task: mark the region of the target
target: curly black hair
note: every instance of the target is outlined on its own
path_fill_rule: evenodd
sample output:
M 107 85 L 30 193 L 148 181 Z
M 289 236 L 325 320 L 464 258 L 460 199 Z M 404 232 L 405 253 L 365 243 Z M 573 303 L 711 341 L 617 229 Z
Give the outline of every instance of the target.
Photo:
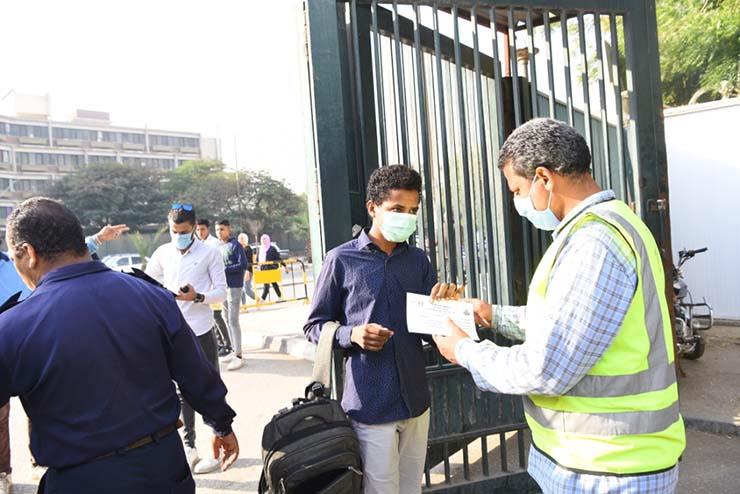
M 402 190 L 415 191 L 421 194 L 422 186 L 422 180 L 419 173 L 409 166 L 397 164 L 382 167 L 377 169 L 371 174 L 367 187 L 367 201 L 371 201 L 378 205 L 382 204 L 389 196 L 392 190 Z
M 529 121 L 516 129 L 506 140 L 500 151 L 499 167 L 503 168 L 510 163 L 515 173 L 526 178 L 534 178 L 536 168 L 541 166 L 561 175 L 580 175 L 590 172 L 591 156 L 588 146 L 584 138 L 572 127 L 563 122 L 548 118 L 537 118 Z
M 88 251 L 80 221 L 71 210 L 59 202 L 45 197 L 34 197 L 23 202 L 7 217 L 7 224 L 9 241 L 17 251 L 24 243 L 33 246 L 38 256 L 48 261 L 53 261 L 62 255 L 70 253 L 79 256 L 84 256 Z

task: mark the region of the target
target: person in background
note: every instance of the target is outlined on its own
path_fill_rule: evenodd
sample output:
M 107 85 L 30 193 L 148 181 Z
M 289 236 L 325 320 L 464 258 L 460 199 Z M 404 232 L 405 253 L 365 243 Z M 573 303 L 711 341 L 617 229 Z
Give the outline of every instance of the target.
M 9 429 L 9 402 L 0 408 L 0 494 L 12 494 L 12 474 Z M 19 301 L 25 299 L 31 292 L 20 277 L 9 257 L 0 251 L 0 305 L 15 294 L 20 293 Z M 92 257 L 100 246 L 105 242 L 116 239 L 130 229 L 124 224 L 118 225 L 106 225 L 97 233 L 85 238 L 86 245 Z M 44 469 L 38 466 L 32 456 L 32 472 L 38 481 L 43 474 Z M 30 435 L 30 422 L 29 424 L 29 437 Z
M 279 263 L 285 266 L 277 249 L 272 243 L 269 235 L 263 234 L 260 239 L 260 247 L 258 257 L 258 261 L 260 264 L 260 270 L 263 271 L 279 269 Z M 282 301 L 282 295 L 280 286 L 276 281 L 271 284 L 278 298 L 278 301 Z M 261 300 L 265 302 L 269 294 L 270 284 L 264 284 Z M 270 264 L 261 264 L 263 263 L 272 263 Z
M 212 304 L 211 306 L 216 327 L 215 335 L 217 339 L 218 349 L 217 355 L 221 359 L 229 359 L 232 352 L 232 345 L 227 325 L 222 316 L 222 304 Z M 202 218 L 197 220 L 196 225 L 196 233 L 199 239 L 206 244 L 219 250 L 220 253 L 221 245 L 219 239 L 210 234 L 210 220 Z
M 31 444 L 33 453 L 41 465 L 49 466 L 37 491 L 43 494 L 63 493 L 155 494 L 164 492 L 195 493 L 195 489 L 177 433 L 179 404 L 173 380 L 203 414 L 215 432 L 214 451 L 225 453 L 222 468 L 227 468 L 238 458 L 238 442 L 231 428 L 235 414 L 225 401 L 226 389 L 217 372 L 210 367 L 172 297 L 166 290 L 126 274 L 113 271 L 100 262 L 91 260 L 78 218 L 59 202 L 44 198 L 32 198 L 21 203 L 8 218 L 6 237 L 10 256 L 22 280 L 34 292 L 25 301 L 7 306 L 0 316 L 0 403 L 4 403 L 12 396 L 19 396 L 33 425 Z
M 256 301 L 256 296 L 252 287 L 252 283 L 254 260 L 254 253 L 249 243 L 248 235 L 245 233 L 240 233 L 237 238 L 239 242 L 244 249 L 245 255 L 247 259 L 247 269 L 245 273 L 243 293 L 242 300 L 242 304 L 246 303 L 246 296 Z
M 425 252 L 409 244 L 408 239 L 416 229 L 422 182 L 420 175 L 407 165 L 392 165 L 379 168 L 372 173 L 367 188 L 367 210 L 372 219 L 372 227 L 361 231 L 358 237 L 328 252 L 317 281 L 312 308 L 304 329 L 307 338 L 316 344 L 326 324 L 338 323 L 334 347 L 346 349 L 347 358 L 342 405 L 349 416 L 359 441 L 363 465 L 363 494 L 420 494 L 427 447 L 430 399 L 422 337 L 407 330 L 406 299 L 408 293 L 427 294 L 435 284 L 436 274 Z
M 227 317 L 227 323 L 232 343 L 233 353 L 228 363 L 227 370 L 232 371 L 243 367 L 241 336 L 241 330 L 239 318 L 240 314 L 241 296 L 245 274 L 247 267 L 247 259 L 243 248 L 231 234 L 230 221 L 223 219 L 216 223 L 216 232 L 221 244 L 221 252 L 225 268 L 227 287 L 227 297 L 223 304 Z
M 197 337 L 203 354 L 214 369 L 219 372 L 216 343 L 213 328 L 215 323 L 212 312 L 208 304 L 221 303 L 226 299 L 226 280 L 223 260 L 220 252 L 195 237 L 195 211 L 192 204 L 173 203 L 168 215 L 168 223 L 172 241 L 159 247 L 152 255 L 145 272 L 161 283 L 169 290 L 177 294 L 177 303 L 187 323 Z M 195 412 L 186 395 L 182 394 L 182 413 L 184 425 L 184 438 L 187 461 L 194 473 L 198 474 L 211 472 L 218 468 L 219 461 L 211 455 L 205 458 L 200 458 L 196 449 Z

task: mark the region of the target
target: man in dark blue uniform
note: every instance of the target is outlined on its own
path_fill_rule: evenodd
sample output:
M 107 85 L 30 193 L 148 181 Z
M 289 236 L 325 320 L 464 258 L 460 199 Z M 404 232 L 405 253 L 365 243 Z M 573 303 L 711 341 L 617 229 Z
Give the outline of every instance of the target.
M 195 488 L 177 431 L 180 406 L 173 380 L 191 405 L 199 412 L 214 431 L 214 456 L 222 455 L 222 469 L 226 469 L 238 458 L 238 442 L 230 426 L 236 413 L 225 402 L 226 389 L 215 369 L 207 361 L 192 331 L 184 320 L 171 292 L 125 274 L 112 271 L 100 262 L 90 260 L 79 220 L 62 204 L 42 197 L 26 200 L 8 217 L 6 238 L 10 255 L 22 279 L 34 291 L 23 303 L 0 313 L 0 405 L 18 394 L 33 424 L 31 449 L 39 464 L 50 467 L 38 491 L 45 493 L 195 493 Z

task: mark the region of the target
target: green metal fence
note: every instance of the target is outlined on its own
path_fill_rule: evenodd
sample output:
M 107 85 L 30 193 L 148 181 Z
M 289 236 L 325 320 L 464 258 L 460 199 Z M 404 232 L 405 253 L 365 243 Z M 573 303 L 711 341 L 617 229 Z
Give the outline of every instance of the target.
M 592 150 L 595 179 L 634 207 L 653 232 L 664 254 L 665 264 L 671 263 L 666 168 L 654 4 L 640 0 L 578 1 L 521 0 L 513 4 L 489 1 L 366 1 L 308 0 L 305 4 L 311 126 L 312 189 L 314 259 L 350 238 L 353 224 L 367 225 L 364 188 L 371 171 L 380 166 L 403 162 L 422 173 L 424 189 L 416 243 L 427 251 L 440 279 L 466 284 L 468 295 L 503 304 L 523 304 L 534 267 L 548 245 L 549 237 L 518 217 L 511 206 L 511 198 L 497 164 L 499 147 L 514 128 L 532 117 L 547 116 L 570 122 L 584 135 Z M 536 487 L 525 474 L 526 434 L 520 398 L 478 392 L 467 372 L 431 357 L 428 373 L 433 400 L 426 490 L 430 492 L 523 492 Z M 509 458 L 512 446 L 516 450 L 513 463 Z

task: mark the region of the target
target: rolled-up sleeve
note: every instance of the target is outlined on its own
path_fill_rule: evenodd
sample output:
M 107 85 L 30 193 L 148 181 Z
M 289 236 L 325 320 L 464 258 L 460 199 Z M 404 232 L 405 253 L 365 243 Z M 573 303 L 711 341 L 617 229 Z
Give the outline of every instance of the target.
M 340 324 L 335 337 L 335 346 L 349 349 L 352 345 L 351 339 L 352 327 L 344 324 L 342 305 L 342 288 L 343 270 L 340 262 L 330 253 L 325 260 L 317 281 L 310 314 L 306 323 L 303 328 L 306 338 L 313 343 L 318 343 L 324 323 L 334 321 Z

